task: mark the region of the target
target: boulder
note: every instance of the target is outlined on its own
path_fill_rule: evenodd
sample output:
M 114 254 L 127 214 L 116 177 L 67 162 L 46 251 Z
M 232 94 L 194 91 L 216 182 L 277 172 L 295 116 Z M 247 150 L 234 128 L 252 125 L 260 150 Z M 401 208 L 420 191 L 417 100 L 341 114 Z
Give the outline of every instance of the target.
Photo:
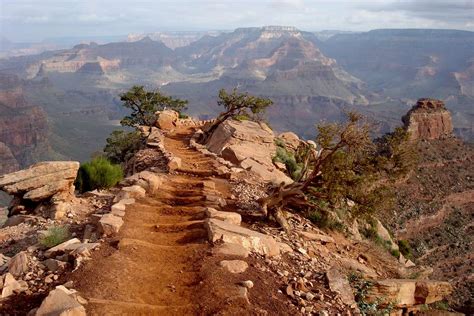
M 415 295 L 415 300 L 417 304 L 430 304 L 442 300 L 446 297 L 452 293 L 453 289 L 452 285 L 448 282 L 444 282 L 431 280 L 416 280 L 416 287 L 414 297 Z
M 374 279 L 378 277 L 376 271 L 369 267 L 361 263 L 356 260 L 349 258 L 341 258 L 340 260 L 343 267 L 349 270 L 362 273 L 363 276 L 365 277 Z
M 170 171 L 173 171 L 181 168 L 182 164 L 181 158 L 177 157 L 172 157 L 168 163 L 168 167 Z
M 351 287 L 349 282 L 347 278 L 337 267 L 334 266 L 326 271 L 326 276 L 329 286 L 330 290 L 339 294 L 343 302 L 349 306 L 355 304 L 355 298 Z
M 24 281 L 17 281 L 11 273 L 6 273 L 3 277 L 3 285 L 1 297 L 3 299 L 8 297 L 12 295 L 13 294 L 20 293 L 27 290 L 28 288 L 28 284 Z
M 231 273 L 237 274 L 238 273 L 242 273 L 246 271 L 248 267 L 248 265 L 245 261 L 239 260 L 224 260 L 220 262 L 220 266 L 224 268 L 230 272 Z
M 285 147 L 289 150 L 295 151 L 299 146 L 301 141 L 300 140 L 298 136 L 295 133 L 291 132 L 285 132 L 278 135 L 278 139 L 279 139 L 284 143 Z
M 49 258 L 51 259 L 47 259 L 41 262 L 49 271 L 54 272 L 58 270 L 63 269 L 67 266 L 67 263 L 65 262 L 53 259 Z
M 378 219 L 376 222 L 376 227 L 377 235 L 385 241 L 389 242 L 390 243 L 391 249 L 399 250 L 399 248 L 398 244 L 393 241 L 389 232 L 388 231 Z
M 452 286 L 447 282 L 427 280 L 397 279 L 388 279 L 386 280 L 382 280 L 374 281 L 367 294 L 367 301 L 372 302 L 382 297 L 385 304 L 395 303 L 397 307 L 407 307 L 419 304 L 430 304 L 441 300 L 452 293 Z
M 145 189 L 137 185 L 133 185 L 131 186 L 123 187 L 121 190 L 121 191 L 126 193 L 127 198 L 135 198 L 135 199 L 143 197 L 147 194 L 146 193 Z
M 74 188 L 72 183 L 75 181 L 79 167 L 79 162 L 69 161 L 53 161 L 51 162 L 43 162 L 35 164 L 26 169 L 0 176 L 0 189 L 9 194 L 17 196 L 23 199 L 34 201 L 36 202 L 48 199 L 60 193 L 62 197 L 70 195 Z
M 249 250 L 248 250 L 244 247 L 238 244 L 229 243 L 225 243 L 221 245 L 220 245 L 215 248 L 215 253 L 219 255 L 230 256 L 240 257 L 247 258 L 249 254 Z
M 233 212 L 227 212 L 219 211 L 213 208 L 206 208 L 206 213 L 207 217 L 217 219 L 231 223 L 236 225 L 240 225 L 241 223 L 241 215 L 237 213 Z
M 426 140 L 438 139 L 452 136 L 453 132 L 453 126 L 450 112 L 446 109 L 443 101 L 434 99 L 428 99 L 419 99 L 416 104 L 402 119 L 408 132 L 410 133 L 410 137 L 415 140 L 419 139 Z
M 45 251 L 44 255 L 47 257 L 49 257 L 56 253 L 64 252 L 69 247 L 74 244 L 79 244 L 81 243 L 79 239 L 78 238 L 74 238 L 60 244 Z
M 176 127 L 178 119 L 179 119 L 179 113 L 175 111 L 171 110 L 165 110 L 157 112 L 156 113 L 157 117 L 158 116 L 156 124 L 159 129 L 167 131 L 174 129 Z
M 211 152 L 220 155 L 228 161 L 244 169 L 250 170 L 260 176 L 264 181 L 271 182 L 278 184 L 282 182 L 289 183 L 293 181 L 275 167 L 272 160 L 276 153 L 275 137 L 273 132 L 266 124 L 249 121 L 243 121 L 227 120 L 219 126 L 210 138 L 206 145 L 207 149 Z
M 113 214 L 106 214 L 102 216 L 102 217 L 99 221 L 100 229 L 102 233 L 108 236 L 110 235 L 117 234 L 119 231 L 124 222 L 122 218 Z
M 254 173 L 264 180 L 265 182 L 269 182 L 278 185 L 282 183 L 288 184 L 293 183 L 293 180 L 284 173 L 274 167 L 270 168 L 256 161 L 251 158 L 247 158 L 241 162 L 240 166 L 245 169 Z
M 50 292 L 46 298 L 45 298 L 36 312 L 35 316 L 86 316 L 86 310 L 72 295 L 68 293 L 67 289 L 63 289 L 62 287 L 58 287 Z
M 8 265 L 8 270 L 13 276 L 18 277 L 22 275 L 27 272 L 29 267 L 28 268 L 29 259 L 28 255 L 26 251 L 22 251 L 15 255 L 10 261 Z
M 208 237 L 211 242 L 223 241 L 225 243 L 231 243 L 240 245 L 249 251 L 253 251 L 262 255 L 277 256 L 280 254 L 280 248 L 277 242 L 270 236 L 230 223 L 215 219 L 208 219 L 206 222 L 206 228 L 208 232 Z

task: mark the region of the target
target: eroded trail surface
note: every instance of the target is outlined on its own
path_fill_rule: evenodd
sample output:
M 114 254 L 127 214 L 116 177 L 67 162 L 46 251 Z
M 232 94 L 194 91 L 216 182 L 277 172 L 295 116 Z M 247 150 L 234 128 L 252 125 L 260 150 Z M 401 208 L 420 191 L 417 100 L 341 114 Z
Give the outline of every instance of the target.
M 90 264 L 83 268 L 78 279 L 78 290 L 90 301 L 86 307 L 90 315 L 122 315 L 126 314 L 157 315 L 190 315 L 200 313 L 197 292 L 201 281 L 199 271 L 203 259 L 209 249 L 203 220 L 205 206 L 210 205 L 207 201 L 208 191 L 205 184 L 211 181 L 209 177 L 212 173 L 213 160 L 188 147 L 190 131 L 182 130 L 166 138 L 165 143 L 166 149 L 182 159 L 182 169 L 175 173 L 166 175 L 167 179 L 159 191 L 153 196 L 148 196 L 127 207 L 124 224 L 114 243 L 108 247 L 103 247 Z

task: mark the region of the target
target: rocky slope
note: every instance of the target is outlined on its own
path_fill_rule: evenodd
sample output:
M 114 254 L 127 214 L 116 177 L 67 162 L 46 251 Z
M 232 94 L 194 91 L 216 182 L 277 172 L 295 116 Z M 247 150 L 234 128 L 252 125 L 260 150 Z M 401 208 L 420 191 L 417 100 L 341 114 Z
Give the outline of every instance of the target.
M 420 100 L 410 113 L 422 112 L 418 115 L 412 115 L 410 120 L 406 120 L 407 128 L 414 131 L 418 142 L 414 144 L 418 148 L 420 162 L 418 168 L 402 182 L 396 185 L 397 198 L 396 207 L 392 213 L 384 217 L 398 239 L 408 240 L 413 250 L 415 263 L 431 266 L 433 270 L 433 277 L 452 282 L 456 290 L 449 300 L 452 305 L 469 314 L 474 311 L 472 298 L 473 280 L 474 252 L 472 236 L 474 201 L 474 147 L 459 140 L 452 136 L 449 124 L 440 124 L 450 121 L 450 113 L 444 109 L 439 100 L 430 100 L 431 106 L 426 109 L 426 100 Z
M 236 129 L 223 139 L 212 140 L 208 147 L 222 154 L 213 153 L 194 142 L 204 122 L 179 119 L 177 113 L 159 118 L 159 128 L 150 128 L 146 148 L 134 159 L 147 169 L 131 175 L 109 191 L 91 192 L 72 200 L 62 217 L 46 220 L 42 214 L 10 216 L 7 226 L 0 230 L 1 249 L 0 264 L 1 282 L 0 313 L 7 314 L 49 315 L 53 313 L 96 314 L 218 314 L 333 315 L 344 313 L 356 314 L 365 313 L 372 307 L 384 312 L 390 309 L 400 315 L 422 314 L 424 309 L 434 313 L 432 304 L 441 300 L 452 291 L 449 282 L 429 281 L 423 267 L 408 267 L 383 249 L 366 240 L 352 239 L 339 233 L 321 230 L 297 214 L 290 217 L 291 232 L 287 234 L 264 220 L 255 207 L 255 199 L 266 194 L 266 186 L 271 179 L 265 179 L 259 170 L 230 162 L 226 148 L 236 154 L 251 143 L 267 149 L 254 157 L 248 150 L 244 154 L 265 167 L 266 159 L 272 155 L 272 133 L 264 126 L 253 126 L 248 136 L 241 127 L 248 123 L 228 125 Z M 73 236 L 63 236 L 65 241 L 53 247 L 44 243 L 42 237 L 52 233 L 51 227 L 68 224 Z M 0 181 L 8 182 L 2 189 L 10 190 L 30 182 L 31 169 L 4 176 Z M 34 167 L 58 172 L 42 173 L 42 180 L 54 174 L 56 182 L 66 179 L 64 190 L 68 191 L 70 175 L 61 171 L 64 164 L 50 163 Z M 287 133 L 283 138 L 294 145 L 298 138 Z M 405 279 L 413 273 L 421 273 L 416 279 Z M 157 165 L 152 156 L 160 157 L 161 164 Z M 33 186 L 28 194 L 38 190 Z

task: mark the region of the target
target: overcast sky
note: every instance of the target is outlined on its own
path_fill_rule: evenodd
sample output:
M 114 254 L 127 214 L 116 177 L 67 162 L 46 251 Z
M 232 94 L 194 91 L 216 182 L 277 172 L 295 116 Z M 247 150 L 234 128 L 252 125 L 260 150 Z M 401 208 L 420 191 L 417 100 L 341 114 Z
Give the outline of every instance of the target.
M 460 29 L 474 31 L 474 0 L 355 0 L 351 1 L 331 0 L 154 0 L 0 0 L 0 36 L 15 41 L 39 41 L 45 38 L 71 36 L 96 36 L 163 31 L 210 30 L 229 30 L 239 27 L 270 25 L 291 25 L 307 31 L 314 31 L 330 29 L 362 31 L 379 28 L 441 28 Z

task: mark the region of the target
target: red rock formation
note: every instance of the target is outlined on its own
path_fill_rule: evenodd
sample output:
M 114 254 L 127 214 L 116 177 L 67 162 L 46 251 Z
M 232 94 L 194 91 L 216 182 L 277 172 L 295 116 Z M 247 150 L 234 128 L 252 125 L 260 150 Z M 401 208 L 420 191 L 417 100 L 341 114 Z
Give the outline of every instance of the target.
M 42 147 L 46 148 L 48 127 L 46 115 L 41 107 L 31 105 L 25 99 L 23 95 L 22 82 L 15 76 L 0 74 L 0 141 L 2 144 L 0 151 L 1 162 L 0 167 L 0 173 L 15 171 L 18 167 L 23 167 L 34 162 L 35 158 L 33 156 L 37 149 Z
M 444 102 L 440 100 L 424 98 L 425 99 L 419 99 L 416 104 L 402 119 L 407 129 L 410 133 L 412 139 L 419 139 L 428 140 L 439 139 L 452 136 L 453 128 L 450 112 L 445 107 Z

